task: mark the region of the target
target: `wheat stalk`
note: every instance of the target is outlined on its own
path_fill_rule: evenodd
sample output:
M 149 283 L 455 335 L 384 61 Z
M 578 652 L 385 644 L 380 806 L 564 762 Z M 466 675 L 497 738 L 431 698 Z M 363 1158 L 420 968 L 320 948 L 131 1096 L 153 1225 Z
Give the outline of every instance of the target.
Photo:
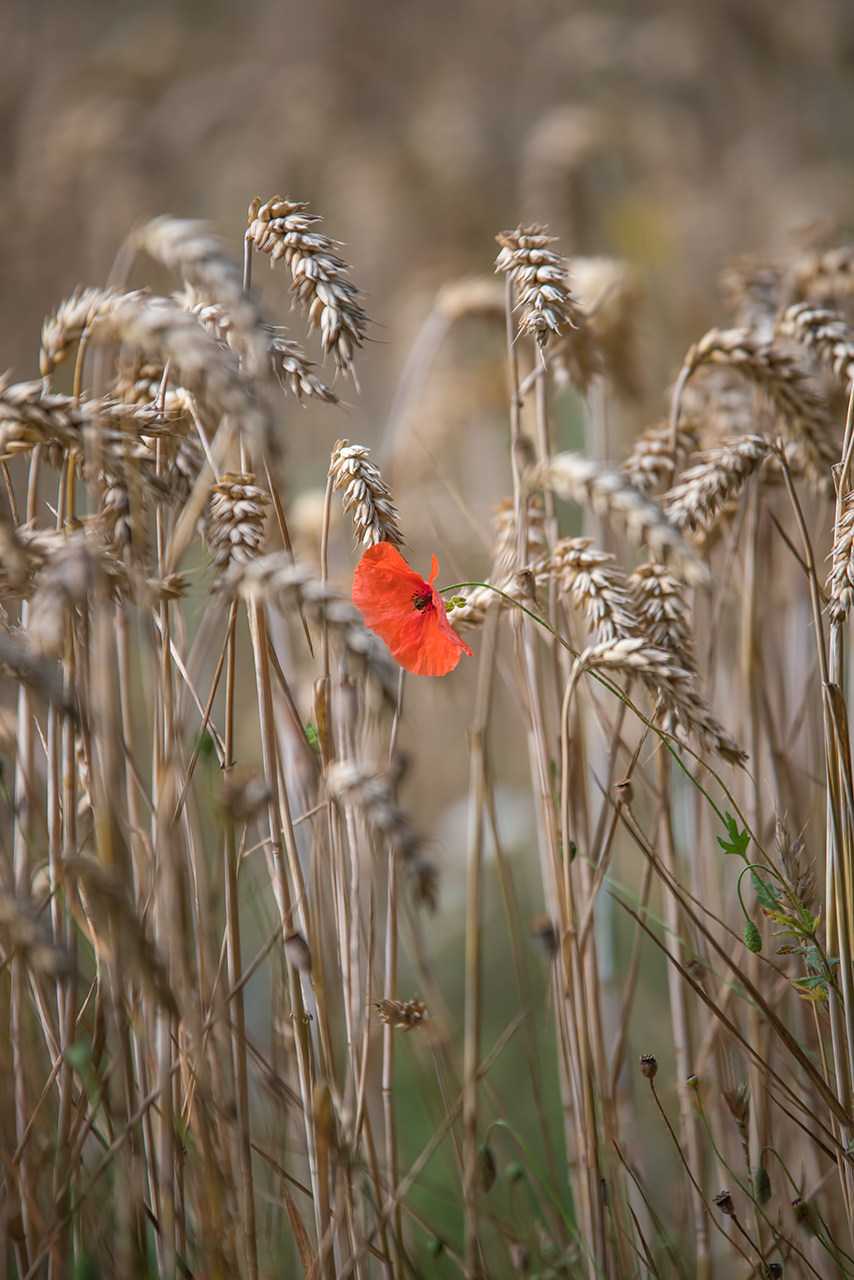
M 771 449 L 765 438 L 757 436 L 734 437 L 701 454 L 700 461 L 683 473 L 678 484 L 663 496 L 662 503 L 669 520 L 678 528 L 688 531 L 710 528 L 726 503 L 738 494 L 751 475 L 763 464 Z
M 625 261 L 599 257 L 572 257 L 568 265 L 568 277 L 583 312 L 593 341 L 601 359 L 602 370 L 620 394 L 631 399 L 639 398 L 642 386 L 638 340 L 638 325 L 641 302 L 639 282 L 636 270 Z M 556 343 L 550 357 L 550 366 L 557 382 L 576 381 L 573 365 L 573 334 Z M 595 368 L 598 357 L 593 350 L 587 358 L 588 367 Z
M 214 563 L 220 573 L 234 564 L 244 564 L 259 556 L 264 539 L 265 507 L 271 502 L 268 494 L 254 483 L 255 475 L 243 473 L 225 473 L 212 488 L 210 522 L 207 539 L 214 554 Z
M 338 396 L 312 372 L 313 365 L 297 342 L 287 337 L 284 328 L 263 324 L 262 333 L 266 336 L 270 366 L 283 387 L 287 385 L 299 400 L 304 395 L 329 403 L 338 403 Z M 175 303 L 197 316 L 206 329 L 222 343 L 232 348 L 240 355 L 246 346 L 228 307 L 188 284 L 181 293 L 175 295 Z
M 684 584 L 665 566 L 652 560 L 637 567 L 626 580 L 626 588 L 637 611 L 639 626 L 654 647 L 669 652 L 678 666 L 692 674 L 696 672 L 695 642 L 690 619 L 690 611 L 686 602 Z
M 676 431 L 682 388 L 693 373 L 703 365 L 723 365 L 737 370 L 762 392 L 776 413 L 787 439 L 802 452 L 809 478 L 829 496 L 832 492 L 830 468 L 837 459 L 838 451 L 828 433 L 829 422 L 826 404 L 792 355 L 750 329 L 712 329 L 688 350 L 674 395 L 670 430 Z
M 370 450 L 363 446 L 349 444 L 348 439 L 336 442 L 331 457 L 329 475 L 334 491 L 346 486 L 343 498 L 343 509 L 345 514 L 352 510 L 356 536 L 366 548 L 386 541 L 395 546 L 404 546 L 404 539 L 399 526 L 399 514 L 390 497 L 390 490 L 383 481 L 378 467 L 368 459 Z
M 827 580 L 826 589 L 829 598 L 827 612 L 833 622 L 841 622 L 845 620 L 854 602 L 854 564 L 851 559 L 854 552 L 854 489 L 845 494 L 836 530 L 831 559 L 831 569 Z
M 854 331 L 839 313 L 814 306 L 810 303 L 799 303 L 789 307 L 778 321 L 777 332 L 782 336 L 791 338 L 805 346 L 814 353 L 820 364 L 837 378 L 848 391 L 854 376 Z
M 518 334 L 533 336 L 542 350 L 550 338 L 565 338 L 560 359 L 582 392 L 586 391 L 592 376 L 601 369 L 601 358 L 589 328 L 582 308 L 567 283 L 566 263 L 550 246 L 556 242 L 544 226 L 534 225 L 501 233 L 495 238 L 501 246 L 495 265 L 496 271 L 504 272 L 512 282 L 517 294 L 517 308 L 520 312 Z
M 512 498 L 504 497 L 493 508 L 493 526 L 495 537 L 495 551 L 490 573 L 484 585 L 461 589 L 457 599 L 465 600 L 464 604 L 449 603 L 448 608 L 454 611 L 454 626 L 476 627 L 482 625 L 490 606 L 504 609 L 512 606 L 502 595 L 521 601 L 528 599 L 530 592 L 526 579 L 517 575 L 518 553 L 518 530 L 515 506 Z M 548 581 L 548 567 L 543 558 L 545 547 L 544 513 L 541 500 L 530 494 L 526 501 L 525 523 L 526 543 L 525 568 L 533 568 L 535 588 L 544 584 Z M 502 592 L 500 597 L 492 587 Z
M 647 546 L 656 559 L 668 563 L 690 583 L 700 585 L 708 581 L 708 570 L 697 558 L 675 525 L 654 502 L 634 488 L 626 477 L 576 453 L 562 453 L 530 468 L 525 477 L 525 484 L 528 489 L 547 487 L 568 500 L 591 507 L 598 515 L 623 528 L 632 543 Z
M 338 371 L 352 375 L 354 350 L 362 345 L 368 321 L 359 301 L 359 291 L 343 274 L 350 268 L 335 252 L 335 243 L 314 228 L 321 220 L 318 215 L 306 214 L 307 204 L 277 197 L 262 203 L 258 197 L 250 204 L 246 241 L 259 251 L 270 255 L 271 265 L 282 259 L 292 274 L 292 289 L 303 311 L 309 313 L 310 331 L 319 328 L 323 353 L 333 355 Z
M 796 260 L 789 272 L 790 288 L 797 299 L 840 299 L 850 296 L 854 290 L 854 245 L 844 245 L 824 250 L 809 252 Z
M 637 437 L 628 456 L 620 468 L 638 491 L 649 496 L 659 494 L 672 486 L 678 473 L 683 470 L 687 460 L 699 447 L 701 432 L 700 423 L 683 413 L 678 423 L 676 449 L 673 448 L 670 424 L 665 420 L 650 426 Z
M 597 632 L 601 643 L 637 637 L 640 631 L 640 622 L 635 601 L 624 574 L 615 565 L 615 557 L 595 548 L 593 538 L 565 538 L 556 543 L 550 564 L 559 588 L 585 617 L 589 628 Z

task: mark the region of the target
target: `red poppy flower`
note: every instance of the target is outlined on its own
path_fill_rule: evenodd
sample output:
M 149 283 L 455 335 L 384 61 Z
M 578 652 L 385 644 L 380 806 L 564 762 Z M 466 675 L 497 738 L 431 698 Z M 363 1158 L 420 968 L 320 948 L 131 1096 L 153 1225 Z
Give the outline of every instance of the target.
M 366 625 L 382 639 L 397 662 L 407 670 L 420 675 L 442 676 L 457 667 L 462 651 L 472 657 L 472 651 L 448 623 L 445 602 L 432 584 L 438 574 L 438 563 L 434 555 L 428 582 L 413 571 L 395 548 L 389 542 L 381 542 L 367 549 L 355 571 L 352 599 L 364 617 Z

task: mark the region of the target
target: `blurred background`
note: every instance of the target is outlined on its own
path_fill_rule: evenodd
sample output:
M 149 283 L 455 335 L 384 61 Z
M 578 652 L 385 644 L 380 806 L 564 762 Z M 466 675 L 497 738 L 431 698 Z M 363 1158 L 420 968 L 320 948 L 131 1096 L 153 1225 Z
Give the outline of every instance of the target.
M 0 17 L 0 363 L 19 379 L 35 377 L 41 320 L 78 285 L 104 284 L 126 234 L 137 221 L 165 212 L 208 220 L 239 259 L 248 201 L 279 194 L 308 202 L 351 266 L 374 324 L 357 365 L 360 390 L 338 384 L 345 406 L 283 402 L 294 534 L 304 556 L 316 555 L 319 495 L 334 440 L 344 436 L 379 450 L 407 357 L 440 289 L 461 278 L 492 273 L 496 232 L 523 222 L 547 222 L 566 256 L 608 255 L 627 260 L 636 272 L 637 306 L 632 397 L 615 398 L 606 452 L 619 462 L 629 439 L 663 411 L 665 389 L 688 344 L 713 323 L 725 322 L 716 282 L 726 259 L 748 251 L 781 252 L 795 240 L 854 222 L 854 7 L 845 0 L 710 0 L 706 3 L 525 0 L 360 0 L 242 0 L 173 0 L 169 3 L 34 0 L 4 5 Z M 433 549 L 443 558 L 443 578 L 489 570 L 491 505 L 508 489 L 506 382 L 501 324 L 475 310 L 442 345 L 392 425 L 396 448 L 376 455 L 389 471 L 416 566 L 425 571 Z M 432 781 L 429 805 L 413 797 L 422 824 L 452 799 L 466 758 L 464 737 Z M 271 321 L 288 322 L 287 277 L 258 258 L 253 279 Z M 583 443 L 585 410 L 571 391 L 556 408 L 558 444 Z M 334 567 L 345 582 L 356 559 L 342 527 Z M 431 691 L 441 705 L 463 695 L 459 677 Z M 173 289 L 145 264 L 137 280 Z M 290 317 L 293 335 L 304 339 L 303 321 Z

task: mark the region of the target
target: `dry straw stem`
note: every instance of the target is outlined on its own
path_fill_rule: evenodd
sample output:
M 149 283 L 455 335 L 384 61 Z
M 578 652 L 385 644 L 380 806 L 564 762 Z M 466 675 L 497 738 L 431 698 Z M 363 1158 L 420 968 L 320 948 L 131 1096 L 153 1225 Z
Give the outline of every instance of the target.
M 382 542 L 388 542 L 397 547 L 404 546 L 404 539 L 399 527 L 399 514 L 390 497 L 390 490 L 382 479 L 379 469 L 369 458 L 370 449 L 359 445 L 350 445 L 347 439 L 336 442 L 332 453 L 328 475 L 333 481 L 334 491 L 347 485 L 343 498 L 343 509 L 345 514 L 352 511 L 356 536 L 364 546 L 370 547 Z
M 496 588 L 513 599 L 528 600 L 526 586 L 517 577 L 518 538 L 515 508 L 512 497 L 502 497 L 493 509 L 493 526 L 495 534 L 495 552 L 492 568 L 486 585 L 461 590 L 460 595 L 467 603 L 455 608 L 453 614 L 454 625 L 475 627 L 483 624 L 489 607 L 508 608 L 511 604 L 490 588 Z M 535 495 L 527 497 L 525 518 L 526 548 L 525 566 L 534 566 L 537 586 L 548 579 L 548 570 L 542 559 L 546 544 L 542 501 Z
M 333 762 L 326 771 L 326 784 L 331 796 L 339 801 L 351 801 L 359 807 L 373 832 L 387 842 L 399 857 L 411 880 L 415 902 L 435 910 L 438 885 L 438 870 L 424 855 L 424 839 L 412 825 L 397 801 L 395 791 L 400 770 L 394 766 L 378 772 L 350 760 Z
M 601 358 L 587 324 L 583 309 L 568 286 L 565 261 L 550 247 L 556 241 L 543 226 L 533 225 L 499 234 L 495 239 L 502 246 L 494 268 L 509 275 L 517 292 L 517 308 L 520 312 L 519 334 L 533 336 L 542 349 L 551 337 L 566 338 L 563 356 L 573 380 L 582 392 L 586 391 L 591 378 L 601 367 Z
M 699 449 L 701 434 L 701 423 L 683 413 L 678 423 L 676 446 L 674 450 L 669 422 L 664 420 L 649 427 L 636 438 L 629 455 L 620 468 L 638 491 L 649 496 L 659 494 L 672 486 L 678 473 L 682 471 L 688 458 Z
M 734 368 L 760 389 L 776 412 L 786 436 L 803 453 L 805 469 L 811 480 L 829 496 L 832 492 L 830 469 L 837 459 L 838 450 L 828 435 L 829 420 L 826 404 L 796 359 L 771 341 L 748 329 L 712 329 L 689 349 L 673 396 L 671 431 L 675 432 L 679 414 L 682 388 L 693 373 L 704 365 L 722 365 Z
M 309 318 L 310 330 L 319 329 L 324 354 L 333 354 L 338 370 L 345 374 L 352 373 L 354 349 L 362 345 L 368 320 L 359 302 L 359 290 L 344 276 L 349 266 L 335 253 L 336 243 L 313 228 L 321 221 L 318 215 L 304 213 L 308 205 L 276 196 L 263 204 L 257 196 L 250 205 L 246 238 L 258 251 L 270 254 L 272 265 L 283 258 L 293 277 L 291 289 Z
M 821 365 L 838 379 L 847 392 L 854 377 L 854 330 L 838 312 L 820 308 L 809 302 L 795 304 L 787 309 L 777 324 L 777 331 L 781 336 L 793 339 L 812 351 Z
M 748 479 L 762 464 L 770 452 L 770 445 L 763 437 L 753 435 L 732 438 L 699 455 L 699 462 L 683 473 L 679 483 L 663 496 L 662 504 L 669 520 L 677 528 L 690 532 L 710 529 L 724 506 L 739 493 Z
M 525 489 L 549 488 L 565 499 L 581 505 L 589 505 L 597 514 L 624 529 L 630 541 L 636 545 L 646 545 L 657 560 L 667 563 L 688 582 L 694 585 L 703 585 L 709 582 L 709 571 L 699 560 L 678 529 L 654 502 L 634 488 L 625 475 L 606 468 L 579 454 L 570 452 L 557 455 L 529 469 L 524 478 Z
M 291 612 L 295 603 L 303 608 L 307 617 L 319 624 L 322 620 L 337 639 L 344 653 L 358 667 L 365 667 L 392 700 L 396 699 L 399 669 L 390 661 L 384 644 L 366 628 L 358 610 L 327 584 L 322 582 L 304 566 L 294 565 L 285 551 L 263 556 L 246 564 L 233 566 L 220 579 L 219 586 L 224 595 L 275 605 L 286 615 Z

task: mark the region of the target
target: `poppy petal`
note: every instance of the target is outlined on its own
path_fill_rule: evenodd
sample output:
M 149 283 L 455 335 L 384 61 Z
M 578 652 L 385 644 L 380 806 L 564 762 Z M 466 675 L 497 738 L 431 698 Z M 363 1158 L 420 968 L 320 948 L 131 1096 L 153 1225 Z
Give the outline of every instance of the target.
M 413 665 L 409 665 L 396 655 L 398 661 L 416 674 L 435 676 L 442 676 L 456 668 L 464 651 L 471 657 L 473 652 L 449 625 L 443 604 L 442 612 L 431 611 L 427 615 L 427 620 L 421 636 L 418 652 L 412 655 Z
M 384 640 L 392 655 L 404 668 L 416 674 L 443 675 L 455 668 L 463 651 L 470 655 L 472 651 L 449 625 L 444 601 L 432 584 L 438 573 L 438 562 L 433 555 L 429 583 L 412 570 L 396 549 L 388 543 L 379 543 L 365 552 L 354 574 L 353 601 L 362 613 L 367 626 Z M 427 597 L 427 603 L 420 608 L 414 603 L 417 597 Z

